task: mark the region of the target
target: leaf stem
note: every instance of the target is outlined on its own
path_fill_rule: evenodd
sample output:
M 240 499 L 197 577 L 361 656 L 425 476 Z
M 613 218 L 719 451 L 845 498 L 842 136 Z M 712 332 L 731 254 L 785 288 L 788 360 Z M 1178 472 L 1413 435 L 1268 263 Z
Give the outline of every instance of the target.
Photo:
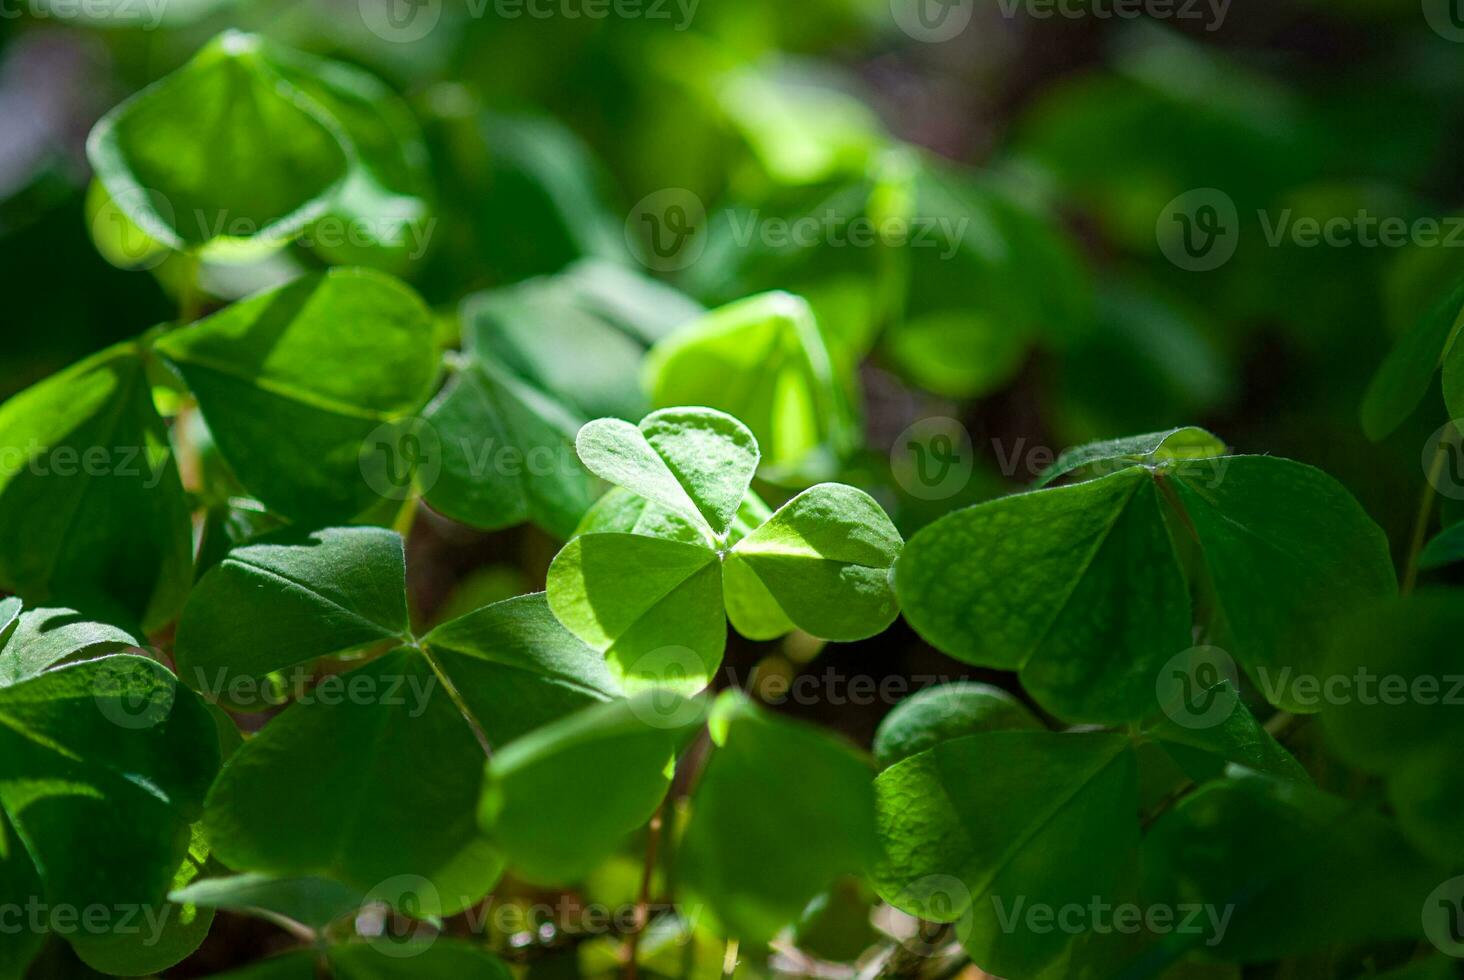
M 1427 473 L 1415 520 L 1408 554 L 1400 587 L 1400 595 L 1407 595 L 1412 592 L 1418 578 L 1418 561 L 1425 541 L 1435 493 L 1435 485 L 1445 462 L 1445 444 L 1441 438 Z
M 728 937 L 726 944 L 722 967 L 722 974 L 725 979 L 734 976 L 738 961 L 739 947 L 739 940 L 734 937 Z
M 633 924 L 625 939 L 624 950 L 626 980 L 636 980 L 638 967 L 637 961 L 640 938 L 648 924 L 650 896 L 657 859 L 658 846 L 663 824 L 665 807 L 671 793 L 668 786 L 668 793 L 659 804 L 648 825 L 645 857 Z
M 179 294 L 179 323 L 184 326 L 197 320 L 202 310 L 202 295 L 198 285 L 201 260 L 195 252 L 186 252 L 187 269 Z

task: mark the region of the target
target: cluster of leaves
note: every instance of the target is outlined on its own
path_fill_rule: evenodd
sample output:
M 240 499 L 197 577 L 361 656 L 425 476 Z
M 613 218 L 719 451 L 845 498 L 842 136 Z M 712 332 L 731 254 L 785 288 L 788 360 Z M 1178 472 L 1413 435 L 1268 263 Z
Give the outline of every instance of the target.
M 859 364 L 873 351 L 931 393 L 966 399 L 1003 385 L 1029 351 L 1089 317 L 1092 296 L 1069 243 L 1007 188 L 954 174 L 825 102 L 806 105 L 766 76 L 731 71 L 715 95 L 765 169 L 787 185 L 784 213 L 970 223 L 942 251 L 889 240 L 864 251 L 736 246 L 735 209 L 710 230 L 720 281 L 682 291 L 638 275 L 581 242 L 568 268 L 471 296 L 446 326 L 396 273 L 431 208 L 424 143 L 403 103 L 371 75 L 233 32 L 107 115 L 92 132 L 93 204 L 98 248 L 177 285 L 186 313 L 38 383 L 0 406 L 0 585 L 0 796 L 0 907 L 145 909 L 162 931 L 79 930 L 29 931 L 0 950 L 0 978 L 64 953 L 106 974 L 143 975 L 177 964 L 203 943 L 217 909 L 265 917 L 308 943 L 234 977 L 510 976 L 485 945 L 434 936 L 500 888 L 617 891 L 596 878 L 646 843 L 642 890 L 707 912 L 692 928 L 675 912 L 633 928 L 627 956 L 655 975 L 721 975 L 724 942 L 889 968 L 896 946 L 867 929 L 873 905 L 941 925 L 980 968 L 1010 977 L 1178 977 L 1348 948 L 1385 951 L 1419 938 L 1424 899 L 1464 863 L 1455 743 L 1464 730 L 1447 701 L 1333 708 L 1320 723 L 1333 756 L 1386 787 L 1386 801 L 1324 789 L 1257 714 L 1315 711 L 1284 679 L 1382 667 L 1408 680 L 1444 676 L 1461 626 L 1458 595 L 1440 588 L 1400 597 L 1386 538 L 1340 482 L 1301 462 L 1240 454 L 1193 426 L 1086 445 L 1065 454 L 1026 491 L 953 511 L 905 539 L 875 496 L 832 478 L 859 469 Z M 881 634 L 901 615 L 931 646 L 966 665 L 1014 672 L 1033 706 L 984 683 L 943 684 L 901 703 L 881 724 L 871 753 L 717 685 L 728 637 L 856 642 Z M 405 540 L 418 504 L 478 529 L 530 523 L 562 542 L 545 586 L 421 629 L 409 615 Z M 1440 362 L 1450 407 L 1462 383 L 1456 290 L 1388 360 L 1363 410 L 1367 431 L 1380 436 L 1412 412 Z M 1226 911 L 1223 930 L 1151 932 L 1012 928 L 1014 906 L 1083 907 L 1093 902 Z M 268 283 L 201 319 L 187 308 L 245 266 Z M 489 129 L 531 168 L 534 126 L 500 117 Z M 824 119 L 812 136 L 749 122 L 770 99 L 795 120 Z M 336 248 L 319 231 L 335 220 L 374 229 L 374 240 Z M 1194 669 L 1213 645 L 1232 652 L 1241 670 L 1209 677 Z M 1431 567 L 1463 554 L 1456 525 L 1424 552 Z M 1220 721 L 1192 728 L 1177 718 L 1199 702 Z M 338 267 L 295 275 L 304 258 Z M 685 955 L 665 938 L 686 926 Z

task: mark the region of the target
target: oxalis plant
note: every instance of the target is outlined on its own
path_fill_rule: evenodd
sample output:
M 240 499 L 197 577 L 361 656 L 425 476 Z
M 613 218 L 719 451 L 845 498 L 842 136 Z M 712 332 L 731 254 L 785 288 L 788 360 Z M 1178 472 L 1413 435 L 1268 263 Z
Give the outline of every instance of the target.
M 40 381 L 0 406 L 0 978 L 159 974 L 198 952 L 222 916 L 260 919 L 270 947 L 232 978 L 732 976 L 1086 978 L 1447 977 L 1464 951 L 1464 804 L 1457 654 L 1464 607 L 1445 585 L 1414 586 L 1464 555 L 1456 523 L 1430 538 L 1432 481 L 1397 580 L 1386 536 L 1342 484 L 1306 463 L 1237 451 L 1194 425 L 1067 450 L 1028 488 L 896 528 L 890 494 L 862 491 L 856 345 L 805 298 L 774 288 L 709 309 L 671 286 L 593 257 L 435 312 L 406 282 L 413 233 L 432 213 L 422 138 L 404 104 L 374 76 L 232 32 L 101 119 L 90 140 L 97 247 L 171 286 L 179 315 Z M 897 701 L 863 746 L 783 709 L 777 691 L 797 669 L 868 655 L 874 636 L 921 646 L 952 678 Z M 415 538 L 427 521 L 488 531 L 531 524 L 543 578 L 429 621 L 414 611 L 408 580 L 432 574 Z M 1410 418 L 1442 363 L 1446 403 L 1456 404 L 1462 364 L 1456 288 L 1385 362 L 1362 413 L 1377 438 Z M 885 148 L 868 201 L 887 209 L 976 208 L 900 148 Z M 945 391 L 968 394 L 989 383 L 925 356 L 919 334 L 894 343 Z M 994 225 L 1055 258 L 1058 248 L 1007 202 Z M 916 289 L 898 301 L 878 298 L 944 330 L 949 311 Z M 329 245 L 329 221 L 382 215 L 370 240 Z M 1464 438 L 1452 422 L 1429 445 L 1431 482 Z M 926 282 L 920 255 L 879 254 L 898 282 Z M 729 650 L 778 650 L 750 680 L 725 663 Z M 232 289 L 246 258 L 288 272 Z

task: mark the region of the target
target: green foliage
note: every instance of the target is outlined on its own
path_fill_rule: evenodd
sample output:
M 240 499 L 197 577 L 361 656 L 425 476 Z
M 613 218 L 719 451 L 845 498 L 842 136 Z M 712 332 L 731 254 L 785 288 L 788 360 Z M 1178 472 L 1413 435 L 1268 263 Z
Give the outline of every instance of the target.
M 187 509 L 172 449 L 151 397 L 143 353 L 129 343 L 110 348 L 22 392 L 0 406 L 0 573 L 6 587 L 37 603 L 82 604 L 103 603 L 150 627 L 167 622 L 178 612 L 190 579 L 190 548 Z
M 159 948 L 144 947 L 142 932 L 129 935 L 121 918 L 128 908 L 178 920 L 180 908 L 163 904 L 165 894 L 189 859 L 189 825 L 201 815 L 204 797 L 220 763 L 214 724 L 200 701 L 159 664 L 138 655 L 116 654 L 78 662 L 72 658 L 118 641 L 113 630 L 85 627 L 68 614 L 32 609 L 8 626 L 0 657 L 0 735 L 6 767 L 0 774 L 0 893 L 7 908 L 82 909 L 95 905 L 107 908 L 107 922 L 82 934 L 56 920 L 82 957 L 101 967 L 141 973 L 165 967 L 191 952 L 203 936 L 179 939 L 173 931 Z M 19 976 L 45 936 L 28 929 L 0 957 L 0 973 Z M 33 615 L 51 623 L 61 619 L 67 642 L 53 634 L 38 651 Z M 12 599 L 4 604 L 13 618 L 19 606 Z
M 438 375 L 437 355 L 429 313 L 414 292 L 387 276 L 362 270 L 337 270 L 257 294 L 189 327 L 162 336 L 155 349 L 177 368 L 197 398 L 219 452 L 246 489 L 288 519 L 317 524 L 351 519 L 381 501 L 381 492 L 410 472 L 411 461 L 394 459 L 397 440 L 380 440 L 378 454 L 368 438 L 381 427 L 409 425 L 404 419 L 424 404 Z
M 1458 863 L 1464 855 L 1464 831 L 1457 817 L 1464 794 L 1464 782 L 1450 756 L 1460 734 L 1458 704 L 1462 686 L 1454 657 L 1464 613 L 1456 595 L 1442 590 L 1426 592 L 1359 612 L 1338 624 L 1324 678 L 1337 680 L 1349 696 L 1323 716 L 1323 724 L 1337 753 L 1350 764 L 1385 778 L 1389 799 L 1404 830 L 1420 849 L 1441 861 Z
M 826 483 L 808 489 L 733 543 L 729 538 L 759 461 L 759 444 L 741 421 L 711 409 L 675 408 L 651 413 L 638 426 L 608 418 L 586 424 L 577 437 L 578 454 L 590 471 L 677 517 L 671 536 L 602 531 L 578 535 L 556 556 L 548 575 L 549 605 L 566 628 L 605 655 L 612 672 L 628 690 L 660 686 L 691 695 L 706 686 L 722 660 L 728 619 L 750 638 L 772 638 L 797 628 L 828 640 L 858 640 L 881 632 L 898 612 L 887 574 L 903 542 L 879 505 L 859 489 Z
M 348 23 L 303 4 L 284 15 L 200 0 L 133 31 L 123 10 L 21 11 L 0 32 L 0 111 L 0 255 L 14 282 L 0 447 L 0 979 L 201 973 L 238 966 L 240 937 L 270 954 L 224 977 L 268 978 L 953 976 L 962 971 L 1034 980 L 1440 979 L 1461 949 L 1464 781 L 1459 775 L 1459 432 L 1437 415 L 1464 416 L 1460 267 L 1447 248 L 1308 248 L 1293 221 L 1428 213 L 1442 185 L 1455 84 L 1438 66 L 1439 10 L 1405 19 L 1312 4 L 1325 37 L 1377 36 L 1362 68 L 1409 64 L 1365 86 L 1321 60 L 1284 79 L 1295 53 L 1247 27 L 1247 65 L 1203 32 L 1121 22 L 1084 31 L 1080 71 L 1042 85 L 1067 55 L 1029 57 L 1044 25 L 1021 9 L 1000 44 L 917 47 L 932 13 L 869 0 L 723 4 L 671 29 L 573 17 L 472 17 L 451 5 L 362 2 Z M 67 139 L 102 111 L 84 93 L 135 91 L 95 123 L 79 170 Z M 1327 465 L 1242 454 L 1182 417 L 1206 418 L 1248 445 Z M 1198 269 L 1190 230 L 1227 239 L 1219 265 Z M 1005 63 L 1024 65 L 1018 99 L 1001 96 Z M 227 31 L 195 46 L 230 17 L 270 33 Z M 972 126 L 943 109 L 971 91 Z M 1399 337 L 1363 394 L 1388 330 Z
M 795 921 L 807 904 L 841 873 L 857 873 L 867 867 L 875 847 L 869 761 L 851 747 L 818 730 L 772 716 L 734 691 L 720 695 L 707 720 L 715 748 L 692 800 L 692 813 L 681 844 L 682 880 L 707 905 L 725 930 L 750 942 L 766 943 L 783 927 Z
M 850 435 L 828 351 L 811 309 L 802 298 L 776 291 L 742 300 L 714 311 L 657 343 L 652 349 L 643 372 L 653 406 L 662 409 L 685 405 L 707 405 L 742 419 L 763 448 L 763 463 L 772 475 L 830 468 L 810 458 L 818 452 L 830 457 L 847 450 Z
M 1097 447 L 1068 456 L 1086 467 L 1130 465 L 1090 481 L 1012 496 L 948 515 L 912 538 L 896 566 L 895 583 L 908 619 L 931 643 L 966 662 L 1021 671 L 1026 688 L 1048 711 L 1072 721 L 1132 722 L 1154 712 L 1156 682 L 1165 663 L 1192 646 L 1192 594 L 1211 640 L 1229 651 L 1273 702 L 1290 710 L 1316 710 L 1297 701 L 1284 682 L 1285 672 L 1316 672 L 1320 662 L 1316 644 L 1326 625 L 1361 601 L 1391 594 L 1396 588 L 1383 535 L 1342 487 L 1311 467 L 1270 457 L 1226 456 L 1195 458 L 1135 455 L 1135 448 L 1163 453 L 1164 440 L 1144 437 L 1129 445 Z M 1200 451 L 1218 451 L 1221 444 L 1210 440 Z

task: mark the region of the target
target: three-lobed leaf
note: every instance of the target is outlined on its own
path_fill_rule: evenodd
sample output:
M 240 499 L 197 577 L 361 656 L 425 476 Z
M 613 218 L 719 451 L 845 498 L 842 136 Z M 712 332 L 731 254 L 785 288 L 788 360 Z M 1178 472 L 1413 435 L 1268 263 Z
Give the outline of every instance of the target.
M 409 483 L 415 459 L 409 448 L 413 414 L 424 404 L 438 375 L 438 357 L 429 310 L 412 290 L 389 276 L 363 269 L 337 269 L 263 291 L 157 340 L 155 349 L 178 369 L 196 398 L 219 452 L 247 490 L 276 512 L 292 520 L 318 525 L 349 520 L 378 504 L 397 487 Z
M 937 648 L 974 664 L 1021 670 L 1025 686 L 1042 706 L 1068 720 L 1123 722 L 1146 718 L 1157 706 L 1155 694 L 1163 666 L 1191 646 L 1191 594 L 1201 595 L 1211 641 L 1232 652 L 1271 702 L 1290 710 L 1308 711 L 1286 681 L 1300 672 L 1316 672 L 1319 636 L 1333 618 L 1358 603 L 1396 590 L 1385 537 L 1342 486 L 1311 466 L 1269 457 L 1170 458 L 1151 465 L 1134 465 L 1091 481 L 1012 496 L 953 513 L 921 531 L 908 543 L 896 567 L 895 586 L 910 623 Z

